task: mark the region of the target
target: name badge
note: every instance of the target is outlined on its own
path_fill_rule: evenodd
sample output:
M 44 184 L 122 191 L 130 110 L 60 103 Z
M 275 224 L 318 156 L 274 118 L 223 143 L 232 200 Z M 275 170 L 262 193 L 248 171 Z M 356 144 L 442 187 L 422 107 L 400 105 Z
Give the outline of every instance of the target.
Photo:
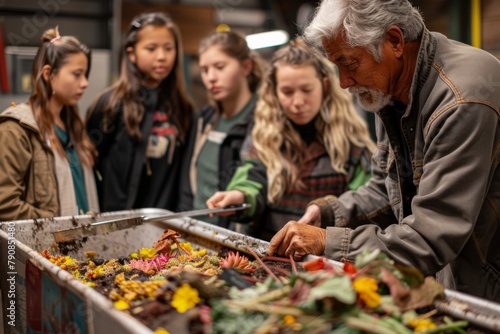
M 227 135 L 226 133 L 217 131 L 210 131 L 207 139 L 209 141 L 220 145 L 223 142 Z

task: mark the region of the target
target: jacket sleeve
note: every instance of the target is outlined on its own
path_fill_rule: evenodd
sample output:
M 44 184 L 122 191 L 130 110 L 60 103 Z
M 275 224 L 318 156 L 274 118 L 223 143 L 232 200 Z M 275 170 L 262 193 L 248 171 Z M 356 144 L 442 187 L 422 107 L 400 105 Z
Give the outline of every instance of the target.
M 30 139 L 24 130 L 19 131 L 19 125 L 11 121 L 5 121 L 0 124 L 0 143 L 2 143 L 2 147 L 0 151 L 0 220 L 12 220 L 28 218 L 53 217 L 58 213 L 48 211 L 41 208 L 37 208 L 24 200 L 26 190 L 25 177 L 29 171 L 33 154 L 31 151 Z
M 383 170 L 390 159 L 389 142 L 383 126 L 377 118 L 377 148 L 371 159 L 371 168 L 372 174 L 369 181 L 354 191 L 347 191 L 339 198 L 332 196 L 328 196 L 314 200 L 309 205 L 315 204 L 319 206 L 321 211 L 321 223 L 322 227 L 333 226 L 350 227 L 354 227 L 358 225 L 370 223 L 385 226 L 397 222 L 393 214 L 389 201 L 385 184 L 385 177 Z
M 195 144 L 196 144 L 197 128 L 198 123 L 200 118 L 200 114 L 197 114 L 192 122 L 192 124 L 188 134 L 185 148 L 182 155 L 182 160 L 181 165 L 179 187 L 179 198 L 177 211 L 185 211 L 193 209 L 194 195 L 191 189 L 190 178 L 191 168 L 191 162 L 193 157 Z
M 412 214 L 406 217 L 398 224 L 394 224 L 384 229 L 374 225 L 363 225 L 354 229 L 338 227 L 327 227 L 326 255 L 333 258 L 353 260 L 364 248 L 381 250 L 402 264 L 418 267 L 427 275 L 435 274 L 458 255 L 471 235 L 491 182 L 490 177 L 495 151 L 499 147 L 498 136 L 499 127 L 497 113 L 486 105 L 475 103 L 463 103 L 448 109 L 439 114 L 424 134 L 423 169 L 417 193 L 412 202 Z
M 238 214 L 232 219 L 244 223 L 252 221 L 254 217 L 260 216 L 264 211 L 266 207 L 267 197 L 267 178 L 266 167 L 259 161 L 255 159 L 248 159 L 245 164 L 239 167 L 236 171 L 226 189 L 227 190 L 239 190 L 245 194 L 245 202 L 251 204 L 251 208 L 247 209 L 242 213 Z

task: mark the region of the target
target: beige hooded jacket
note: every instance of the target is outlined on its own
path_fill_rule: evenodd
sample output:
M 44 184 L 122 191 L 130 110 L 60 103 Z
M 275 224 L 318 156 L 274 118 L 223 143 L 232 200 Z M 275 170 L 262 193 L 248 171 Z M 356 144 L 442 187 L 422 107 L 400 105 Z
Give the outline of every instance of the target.
M 0 221 L 74 215 L 78 215 L 70 167 L 66 159 L 53 152 L 50 147 L 50 143 L 42 138 L 31 107 L 25 103 L 4 110 L 0 115 Z M 99 212 L 95 183 L 91 168 L 83 165 L 89 209 L 94 212 Z

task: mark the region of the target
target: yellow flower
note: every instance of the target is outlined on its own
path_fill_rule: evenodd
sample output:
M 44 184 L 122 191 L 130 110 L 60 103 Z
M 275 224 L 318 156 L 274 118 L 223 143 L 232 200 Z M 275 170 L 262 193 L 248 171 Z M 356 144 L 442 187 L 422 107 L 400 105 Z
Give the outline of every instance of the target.
M 436 327 L 436 324 L 430 319 L 426 319 L 414 318 L 409 320 L 408 321 L 409 325 L 414 328 L 415 332 L 419 333 L 427 331 Z
M 368 307 L 374 308 L 380 305 L 381 296 L 377 292 L 378 288 L 378 284 L 374 278 L 366 277 L 361 277 L 354 280 L 353 284 L 353 288 L 359 293 L 361 300 L 363 300 Z
M 119 300 L 119 301 L 114 302 L 114 307 L 120 310 L 125 310 L 129 308 L 129 304 L 123 300 Z
M 192 246 L 190 242 L 180 242 L 180 245 L 185 249 L 190 252 L 192 252 L 193 248 L 192 250 Z
M 161 327 L 157 329 L 156 329 L 154 333 L 155 334 L 170 334 L 170 332 Z
M 283 319 L 283 322 L 288 325 L 292 325 L 296 322 L 296 318 L 294 316 L 290 315 L 285 315 Z
M 192 254 L 193 258 L 197 258 L 202 257 L 206 255 L 207 251 L 206 249 L 202 249 L 198 250 L 194 250 L 190 253 Z
M 135 252 L 130 254 L 130 258 L 135 259 L 139 259 L 139 255 Z
M 196 306 L 196 304 L 200 302 L 200 299 L 198 295 L 198 291 L 190 286 L 189 284 L 184 284 L 177 288 L 172 298 L 171 304 L 179 313 L 183 313 L 192 308 Z
M 155 257 L 157 254 L 157 252 L 155 248 L 141 248 L 139 251 L 140 257 L 144 259 L 149 259 Z

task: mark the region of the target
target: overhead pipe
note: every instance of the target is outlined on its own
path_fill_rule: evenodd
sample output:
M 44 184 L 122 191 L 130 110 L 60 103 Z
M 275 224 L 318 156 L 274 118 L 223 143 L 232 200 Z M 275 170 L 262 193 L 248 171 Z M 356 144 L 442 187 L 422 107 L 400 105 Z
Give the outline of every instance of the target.
M 481 0 L 471 0 L 471 45 L 478 48 L 481 48 Z

